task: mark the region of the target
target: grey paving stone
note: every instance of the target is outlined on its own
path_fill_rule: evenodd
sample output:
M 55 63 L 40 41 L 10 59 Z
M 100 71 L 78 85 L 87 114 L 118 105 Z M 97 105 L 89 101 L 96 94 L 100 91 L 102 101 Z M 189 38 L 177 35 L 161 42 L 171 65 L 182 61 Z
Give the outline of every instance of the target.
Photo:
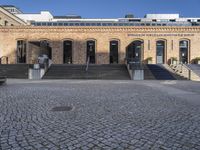
M 177 149 L 186 150 L 196 150 L 200 149 L 200 108 L 200 99 L 194 99 L 200 95 L 200 86 L 199 82 L 182 81 L 144 81 L 140 82 L 134 81 L 123 81 L 65 80 L 45 80 L 41 81 L 21 80 L 8 80 L 8 84 L 0 87 L 0 149 L 4 150 L 11 149 L 48 149 L 52 150 L 65 149 L 84 149 L 88 150 L 92 149 L 96 150 L 105 149 L 116 149 L 120 150 L 125 149 L 145 149 L 160 150 L 168 149 L 173 150 Z M 52 112 L 52 108 L 58 106 L 73 106 L 73 110 L 66 112 Z

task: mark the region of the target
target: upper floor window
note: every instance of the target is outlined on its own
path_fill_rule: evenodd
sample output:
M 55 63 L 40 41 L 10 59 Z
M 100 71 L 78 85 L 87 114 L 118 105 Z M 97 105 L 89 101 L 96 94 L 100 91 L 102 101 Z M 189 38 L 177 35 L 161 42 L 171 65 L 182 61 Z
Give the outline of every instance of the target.
M 6 27 L 8 25 L 8 21 L 5 21 L 4 24 Z

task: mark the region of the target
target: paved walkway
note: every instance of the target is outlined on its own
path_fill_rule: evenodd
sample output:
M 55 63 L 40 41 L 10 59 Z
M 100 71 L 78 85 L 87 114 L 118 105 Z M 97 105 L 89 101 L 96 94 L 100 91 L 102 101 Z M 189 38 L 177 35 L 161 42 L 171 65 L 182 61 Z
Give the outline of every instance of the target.
M 12 149 L 14 150 L 33 149 L 37 149 L 41 150 L 50 149 L 54 150 L 61 149 L 104 150 L 102 149 L 131 150 L 137 149 L 140 150 L 169 150 L 200 150 L 200 82 L 182 81 L 104 81 L 64 80 L 45 80 L 41 81 L 19 80 L 8 80 L 7 85 L 0 86 L 0 150 Z M 59 107 L 72 106 L 72 111 L 51 111 L 55 107 Z

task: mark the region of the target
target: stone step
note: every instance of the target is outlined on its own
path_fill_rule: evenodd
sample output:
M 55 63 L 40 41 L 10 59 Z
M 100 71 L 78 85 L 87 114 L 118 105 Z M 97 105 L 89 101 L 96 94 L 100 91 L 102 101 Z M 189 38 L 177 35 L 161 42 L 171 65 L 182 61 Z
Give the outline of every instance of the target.
M 176 78 L 174 78 L 172 74 L 166 69 L 161 65 L 159 64 L 147 64 L 146 67 L 146 69 L 150 71 L 149 73 L 144 74 L 144 78 L 147 79 L 163 80 L 176 80 Z
M 28 73 L 29 65 L 27 64 L 1 64 L 0 67 L 0 76 L 4 76 L 8 78 L 12 78 L 27 79 L 28 77 Z
M 102 79 L 125 80 L 130 80 L 130 78 L 128 72 L 126 68 L 126 65 L 89 65 L 88 71 L 86 73 L 86 65 L 67 65 L 63 64 L 65 65 L 52 65 L 45 75 L 44 75 L 43 79 Z

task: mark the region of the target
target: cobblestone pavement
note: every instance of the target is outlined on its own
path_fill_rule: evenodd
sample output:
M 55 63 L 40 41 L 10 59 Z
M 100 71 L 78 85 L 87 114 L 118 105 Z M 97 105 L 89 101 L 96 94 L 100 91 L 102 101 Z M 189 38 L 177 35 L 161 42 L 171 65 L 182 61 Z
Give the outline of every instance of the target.
M 33 81 L 25 80 L 8 80 L 8 84 L 0 87 L 0 149 L 4 150 L 8 149 L 19 150 L 27 149 L 52 150 L 62 149 L 66 150 L 79 149 L 85 150 L 89 149 L 94 150 L 109 149 L 124 150 L 146 150 L 150 149 L 155 150 L 200 150 L 200 82 L 182 81 L 109 81 L 53 80 Z M 70 106 L 74 108 L 70 111 L 52 111 L 53 107 Z

